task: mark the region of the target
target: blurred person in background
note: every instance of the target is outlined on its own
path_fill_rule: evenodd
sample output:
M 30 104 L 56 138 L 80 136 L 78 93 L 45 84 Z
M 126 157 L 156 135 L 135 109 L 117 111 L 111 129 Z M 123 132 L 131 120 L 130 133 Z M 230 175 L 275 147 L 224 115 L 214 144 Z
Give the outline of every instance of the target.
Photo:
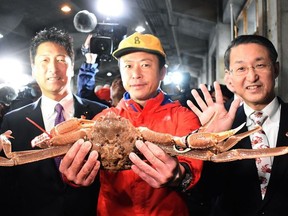
M 126 91 L 123 85 L 123 83 L 121 77 L 119 77 L 114 79 L 111 85 L 110 90 L 111 105 L 115 107 L 117 106 L 117 105 L 123 97 L 123 96 Z
M 4 115 L 8 112 L 11 107 L 11 103 L 17 98 L 17 92 L 12 87 L 5 84 L 2 84 L 0 87 L 0 125 L 1 127 L 2 120 Z
M 105 89 L 100 88 L 96 87 L 99 85 L 97 85 L 95 77 L 98 71 L 99 61 L 97 61 L 97 54 L 93 53 L 90 52 L 90 41 L 93 35 L 89 34 L 86 39 L 81 49 L 82 53 L 85 57 L 85 62 L 81 64 L 77 78 L 77 95 L 80 97 L 88 99 L 94 101 L 100 102 L 108 106 L 111 106 L 110 101 L 110 95 L 107 99 L 106 95 L 110 92 L 109 88 L 106 92 Z
M 18 95 L 11 103 L 9 111 L 16 109 L 28 104 L 35 102 L 41 95 L 41 90 L 37 82 L 35 81 L 29 83 L 21 89 L 18 93 Z
M 234 93 L 230 91 L 226 85 L 220 84 L 221 92 L 222 90 L 223 102 L 225 103 L 229 101 L 229 100 L 233 98 L 234 100 Z M 215 90 L 213 86 L 211 86 L 211 88 L 210 93 L 214 102 L 216 101 Z

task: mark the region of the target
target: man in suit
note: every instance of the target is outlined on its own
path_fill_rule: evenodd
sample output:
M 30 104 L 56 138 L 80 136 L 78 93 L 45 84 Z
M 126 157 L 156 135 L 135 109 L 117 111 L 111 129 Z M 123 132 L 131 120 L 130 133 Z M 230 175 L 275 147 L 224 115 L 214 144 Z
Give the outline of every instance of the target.
M 31 140 L 42 133 L 39 129 L 26 120 L 27 117 L 33 120 L 48 132 L 54 127 L 56 115 L 55 105 L 59 103 L 63 106 L 63 115 L 66 120 L 71 118 L 84 116 L 88 119 L 92 119 L 95 115 L 107 107 L 104 105 L 84 99 L 78 97 L 73 94 L 70 87 L 73 74 L 74 56 L 72 38 L 65 32 L 54 27 L 49 29 L 41 31 L 33 38 L 30 48 L 30 57 L 32 69 L 32 74 L 41 88 L 42 96 L 35 102 L 7 114 L 4 118 L 1 131 L 12 130 L 15 139 L 11 139 L 13 151 L 20 151 L 31 150 Z M 90 187 L 74 187 L 67 184 L 63 180 L 54 159 L 47 159 L 38 162 L 12 167 L 1 167 L 0 174 L 0 192 L 1 196 L 0 205 L 1 212 L 6 212 L 2 215 L 59 216 L 71 216 L 75 215 L 96 216 L 97 191 L 100 185 L 95 181 Z
M 243 105 L 238 107 L 240 100 L 232 102 L 229 113 L 226 111 L 221 100 L 222 96 L 218 84 L 216 91 L 217 103 L 213 103 L 205 86 L 201 86 L 206 98 L 207 104 L 201 103 L 202 112 L 191 104 L 192 109 L 199 117 L 203 124 L 217 109 L 218 117 L 214 125 L 216 130 L 226 130 L 230 128 L 234 128 L 244 122 L 246 122 L 246 126 L 238 133 L 249 130 L 253 127 L 253 123 L 250 117 L 255 111 L 260 111 L 268 116 L 262 126 L 263 130 L 267 136 L 270 148 L 288 145 L 287 128 L 288 130 L 288 104 L 283 102 L 276 94 L 274 89 L 275 85 L 275 81 L 279 74 L 279 63 L 277 60 L 278 55 L 272 43 L 265 37 L 254 35 L 242 35 L 232 41 L 225 54 L 225 67 L 230 76 L 230 80 L 234 87 L 235 93 L 243 99 Z M 215 192 L 215 201 L 210 215 L 217 216 L 236 215 L 243 216 L 267 215 L 272 216 L 282 216 L 287 215 L 287 210 L 286 205 L 288 201 L 288 155 L 281 155 L 283 156 L 271 157 L 272 165 L 266 164 L 269 169 L 260 171 L 257 168 L 259 160 L 265 161 L 261 157 L 260 160 L 251 159 L 237 161 L 233 162 L 216 164 L 210 164 L 211 173 L 206 173 L 209 177 L 203 177 L 206 181 L 206 186 L 210 188 L 210 194 Z M 252 149 L 255 143 L 251 141 L 253 134 L 239 142 L 234 148 Z M 264 171 L 269 174 L 270 178 L 263 178 L 259 173 Z M 262 187 L 265 183 L 269 183 L 266 187 Z M 235 116 L 234 115 L 234 110 L 238 109 Z M 193 95 L 198 96 L 193 91 Z M 268 180 L 263 183 L 263 179 Z M 200 97 L 198 97 L 200 103 Z

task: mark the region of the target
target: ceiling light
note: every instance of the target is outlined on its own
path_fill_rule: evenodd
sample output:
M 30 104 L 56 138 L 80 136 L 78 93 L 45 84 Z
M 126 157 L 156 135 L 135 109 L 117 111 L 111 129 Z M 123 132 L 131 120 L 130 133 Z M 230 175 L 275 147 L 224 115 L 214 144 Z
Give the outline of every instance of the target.
M 4 35 L 0 33 L 0 39 L 4 37 Z
M 172 73 L 172 79 L 174 84 L 181 84 L 183 81 L 183 74 L 179 72 L 176 72 Z
M 71 11 L 71 7 L 67 5 L 63 5 L 61 8 L 61 12 L 62 11 L 65 13 L 67 13 Z
M 15 58 L 10 59 L 4 58 L 6 59 L 0 59 L 0 76 L 2 79 L 4 83 L 9 84 L 15 89 L 19 89 L 22 86 L 32 81 L 32 79 L 31 75 L 25 74 L 23 71 L 23 63 L 14 59 Z M 7 73 L 7 71 L 11 70 L 11 65 L 13 65 L 13 73 Z M 14 78 L 17 77 L 17 79 Z
M 107 72 L 106 76 L 107 75 L 109 77 L 113 76 L 112 75 L 112 72 Z
M 145 30 L 146 29 L 142 26 L 138 26 L 135 28 L 135 32 L 136 31 L 140 33 L 144 32 Z
M 183 81 L 183 74 L 180 72 L 169 72 L 164 78 L 164 85 L 167 85 L 173 83 L 176 85 L 180 85 Z

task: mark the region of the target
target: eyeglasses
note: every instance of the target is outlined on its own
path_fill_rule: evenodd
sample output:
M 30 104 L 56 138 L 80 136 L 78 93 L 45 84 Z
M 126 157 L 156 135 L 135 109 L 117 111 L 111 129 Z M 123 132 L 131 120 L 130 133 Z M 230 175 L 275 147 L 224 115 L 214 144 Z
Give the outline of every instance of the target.
M 273 65 L 270 63 L 259 63 L 253 66 L 247 67 L 249 66 L 239 66 L 239 67 L 235 69 L 231 69 L 229 72 L 237 76 L 241 76 L 246 75 L 249 71 L 250 68 L 254 70 L 252 71 L 259 73 L 265 72 Z

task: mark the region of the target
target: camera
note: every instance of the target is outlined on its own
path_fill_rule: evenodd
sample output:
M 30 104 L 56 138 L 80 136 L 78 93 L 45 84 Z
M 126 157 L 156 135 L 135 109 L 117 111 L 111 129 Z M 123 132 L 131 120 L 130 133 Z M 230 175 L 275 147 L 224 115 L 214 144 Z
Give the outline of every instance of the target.
M 94 34 L 90 40 L 90 51 L 91 53 L 95 53 L 99 56 L 96 58 L 102 61 L 111 61 L 112 59 L 112 54 L 114 50 L 116 50 L 120 42 L 124 37 L 127 33 L 127 27 L 124 26 L 116 23 L 98 23 L 95 29 L 90 33 Z

